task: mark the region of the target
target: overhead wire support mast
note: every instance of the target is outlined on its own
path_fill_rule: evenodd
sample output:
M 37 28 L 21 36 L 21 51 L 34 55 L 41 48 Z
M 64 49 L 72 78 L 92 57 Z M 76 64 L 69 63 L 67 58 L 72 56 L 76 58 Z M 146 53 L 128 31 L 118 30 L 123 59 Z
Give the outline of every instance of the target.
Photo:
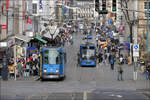
M 150 0 L 147 0 L 147 13 L 146 12 L 147 16 L 147 45 L 146 52 L 148 55 L 149 49 L 149 19 L 150 15 L 149 17 L 150 11 L 149 12 L 150 9 L 150 4 L 149 6 L 150 2 L 148 2 Z

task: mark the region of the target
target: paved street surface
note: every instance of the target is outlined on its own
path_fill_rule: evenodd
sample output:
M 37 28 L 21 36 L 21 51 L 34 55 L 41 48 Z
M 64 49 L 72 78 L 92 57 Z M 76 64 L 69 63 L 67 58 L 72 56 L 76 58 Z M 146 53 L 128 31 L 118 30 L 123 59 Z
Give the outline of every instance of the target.
M 138 75 L 138 79 L 137 81 L 133 81 L 133 66 L 123 65 L 124 71 L 123 75 L 124 81 L 117 81 L 117 70 L 112 71 L 109 64 L 108 63 L 104 64 L 103 63 L 99 64 L 97 64 L 97 66 L 92 68 L 88 67 L 82 68 L 84 67 L 77 67 L 77 52 L 79 48 L 79 46 L 82 41 L 83 36 L 81 35 L 75 35 L 75 40 L 73 45 L 66 44 L 65 49 L 67 53 L 67 60 L 66 75 L 66 79 L 63 81 L 57 81 L 53 80 L 41 82 L 40 80 L 34 80 L 38 77 L 35 78 L 33 77 L 26 79 L 18 79 L 17 81 L 13 80 L 4 81 L 0 80 L 1 84 L 1 93 L 0 100 L 149 100 L 150 98 L 150 91 L 146 91 L 150 86 L 149 84 L 150 82 L 145 80 L 145 76 L 139 72 Z M 93 43 L 96 40 L 92 39 Z M 118 66 L 116 63 L 114 67 Z M 94 38 L 94 34 L 93 37 Z

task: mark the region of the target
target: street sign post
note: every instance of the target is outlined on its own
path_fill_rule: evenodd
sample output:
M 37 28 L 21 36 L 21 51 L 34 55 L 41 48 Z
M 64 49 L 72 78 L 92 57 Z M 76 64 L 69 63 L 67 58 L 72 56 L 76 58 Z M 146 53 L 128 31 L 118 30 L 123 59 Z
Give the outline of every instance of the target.
M 133 51 L 134 63 L 134 73 L 133 71 L 134 77 L 133 75 L 134 80 L 137 80 L 137 67 L 136 69 L 137 65 L 137 57 L 139 57 L 139 44 L 134 44 L 133 47 Z
M 134 44 L 133 47 L 133 57 L 139 57 L 139 44 Z

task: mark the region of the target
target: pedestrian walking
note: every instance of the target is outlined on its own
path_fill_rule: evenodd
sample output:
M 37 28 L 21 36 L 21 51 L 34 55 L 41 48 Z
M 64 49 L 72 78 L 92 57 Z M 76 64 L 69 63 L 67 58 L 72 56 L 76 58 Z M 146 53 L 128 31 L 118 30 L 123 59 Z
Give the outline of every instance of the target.
M 109 63 L 109 59 L 110 53 L 107 53 L 107 60 Z
M 114 70 L 114 58 L 112 57 L 110 61 L 111 69 Z
M 103 55 L 100 51 L 98 54 L 98 59 L 100 64 L 103 60 L 103 56 L 102 58 Z
M 111 53 L 110 55 L 109 53 L 108 59 L 110 64 L 110 61 L 112 57 Z
M 149 62 L 146 67 L 146 71 L 148 72 L 148 78 L 150 81 L 150 62 Z M 145 72 L 145 74 L 146 74 L 146 73 Z
M 9 67 L 9 74 L 10 78 L 14 78 L 15 76 L 15 65 L 12 63 Z
M 123 55 L 121 53 L 119 60 L 120 64 L 122 65 L 124 62 Z
M 25 77 L 29 77 L 29 72 L 30 74 L 29 69 L 30 71 L 30 66 L 29 62 L 27 62 L 25 67 L 25 71 L 24 75 Z
M 119 62 L 119 65 L 117 69 L 118 69 L 118 81 L 122 81 L 123 79 L 123 71 L 122 64 L 123 63 Z
M 78 51 L 77 54 L 77 68 L 80 64 L 80 51 Z
M 104 53 L 104 64 L 106 64 L 107 57 L 107 53 Z
M 18 71 L 18 75 L 16 76 L 21 77 L 22 75 L 22 71 L 23 67 L 21 63 L 21 61 L 18 61 L 16 68 Z
M 33 62 L 32 68 L 33 72 L 33 76 L 37 75 L 36 74 L 36 59 L 34 57 L 32 64 Z

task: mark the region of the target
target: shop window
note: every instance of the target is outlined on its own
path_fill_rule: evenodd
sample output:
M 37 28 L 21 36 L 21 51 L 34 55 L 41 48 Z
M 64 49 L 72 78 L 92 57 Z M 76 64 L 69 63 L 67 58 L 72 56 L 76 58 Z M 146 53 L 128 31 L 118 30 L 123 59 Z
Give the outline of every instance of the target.
M 37 14 L 37 3 L 33 3 L 32 6 L 32 12 L 33 14 Z
M 149 14 L 149 20 L 150 18 L 150 2 L 145 2 L 144 1 L 144 5 L 145 17 L 147 20 L 147 14 Z M 149 13 L 147 13 L 147 9 L 149 9 Z M 149 6 L 147 8 L 147 4 L 149 3 Z

